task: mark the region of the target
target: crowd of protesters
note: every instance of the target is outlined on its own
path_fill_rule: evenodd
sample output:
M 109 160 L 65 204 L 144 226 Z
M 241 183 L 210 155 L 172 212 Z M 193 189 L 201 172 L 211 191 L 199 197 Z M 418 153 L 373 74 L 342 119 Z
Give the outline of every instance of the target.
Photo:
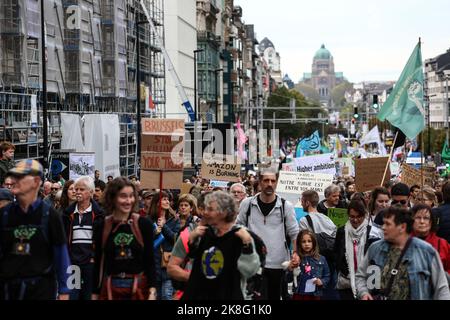
M 96 170 L 94 178 L 87 176 L 65 181 L 61 176 L 45 181 L 43 168 L 39 162 L 29 159 L 13 163 L 14 145 L 3 142 L 0 164 L 0 300 L 66 299 L 75 300 L 99 299 L 104 300 L 219 300 L 223 299 L 314 300 L 326 299 L 347 300 L 387 300 L 450 300 L 450 181 L 433 187 L 411 186 L 394 180 L 365 193 L 358 192 L 352 177 L 339 178 L 321 194 L 309 189 L 298 195 L 300 205 L 307 215 L 297 220 L 294 204 L 277 194 L 278 172 L 270 168 L 244 175 L 239 182 L 229 184 L 226 188 L 212 187 L 209 180 L 194 176 L 186 180 L 191 186 L 187 194 L 180 194 L 180 190 L 160 190 L 143 188 L 137 178 L 111 177 L 104 183 Z M 338 228 L 327 214 L 330 207 L 347 209 L 348 221 Z

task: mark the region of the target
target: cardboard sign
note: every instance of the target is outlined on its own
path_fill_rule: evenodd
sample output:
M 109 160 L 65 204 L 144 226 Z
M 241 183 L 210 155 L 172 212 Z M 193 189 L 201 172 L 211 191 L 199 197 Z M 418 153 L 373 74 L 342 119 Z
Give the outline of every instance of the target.
M 160 171 L 141 170 L 141 188 L 154 189 L 160 189 Z M 163 182 L 162 180 L 163 189 L 179 189 L 182 182 L 183 176 L 183 171 L 168 171 L 163 173 Z
M 286 193 L 297 194 L 299 197 L 303 191 L 309 190 L 313 190 L 319 193 L 319 195 L 324 193 L 325 188 L 326 188 L 333 183 L 333 175 L 329 174 L 317 173 L 304 173 L 298 172 L 280 171 L 276 192 L 279 193 Z
M 233 182 L 238 182 L 240 177 L 241 165 L 236 158 L 234 163 L 226 162 L 218 161 L 220 162 L 206 161 L 203 158 L 201 170 L 201 174 L 202 178 L 214 180 Z
M 164 170 L 162 171 L 170 170 L 174 171 L 175 170 L 183 170 L 183 158 L 173 158 L 171 153 L 161 153 L 141 152 L 141 169 L 146 170 Z
M 155 135 L 143 134 L 141 140 L 141 151 L 144 152 L 167 153 L 171 153 L 174 148 L 178 145 L 184 148 L 184 137 L 180 135 Z
M 337 227 L 338 228 L 344 226 L 348 220 L 348 211 L 347 209 L 339 208 L 328 208 L 327 211 L 327 215 L 333 222 Z
M 401 181 L 409 186 L 418 185 L 422 185 L 422 174 L 421 170 L 415 168 L 409 165 L 404 163 L 402 166 Z M 434 179 L 435 173 L 434 175 L 435 170 L 434 167 L 424 167 L 423 172 L 423 185 L 433 186 Z
M 143 118 L 141 122 L 142 128 L 142 134 L 165 135 L 169 135 L 173 134 L 177 130 L 184 135 L 184 120 L 180 119 L 161 119 L 147 118 Z
M 335 161 L 333 158 L 333 154 L 324 154 L 322 155 L 312 156 L 308 156 L 294 159 L 295 166 L 297 172 L 313 173 L 322 173 L 336 175 L 336 166 Z
M 385 179 L 382 183 L 383 177 L 389 157 L 379 157 L 375 158 L 359 159 L 355 160 L 355 173 L 356 191 L 361 192 L 370 191 L 377 187 L 384 184 L 384 182 L 390 179 L 391 175 L 390 170 L 388 165 L 388 167 Z

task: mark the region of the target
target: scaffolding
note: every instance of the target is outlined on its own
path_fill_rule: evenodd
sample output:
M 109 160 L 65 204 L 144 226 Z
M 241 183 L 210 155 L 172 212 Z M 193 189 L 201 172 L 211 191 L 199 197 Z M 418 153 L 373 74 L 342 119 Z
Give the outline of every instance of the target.
M 46 47 L 48 100 L 49 150 L 59 149 L 61 140 L 60 125 L 60 112 L 69 112 L 78 114 L 93 113 L 118 113 L 120 126 L 120 166 L 122 175 L 129 176 L 136 173 L 136 57 L 136 9 L 140 20 L 145 19 L 138 0 L 53 0 L 44 2 L 46 23 Z M 41 159 L 43 154 L 42 123 L 42 111 L 41 47 L 40 2 L 35 0 L 0 0 L 0 139 L 12 141 L 16 146 L 16 159 L 30 158 Z M 141 74 L 142 85 L 150 87 L 154 102 L 160 112 L 165 110 L 165 74 L 164 61 L 160 48 L 158 48 L 148 25 L 141 24 L 139 33 Z M 164 0 L 146 0 L 146 4 L 158 28 L 159 35 L 164 37 Z M 31 124 L 32 101 L 37 101 L 38 124 Z M 78 16 L 74 14 L 73 7 L 78 8 Z M 73 22 L 69 28 L 68 20 Z

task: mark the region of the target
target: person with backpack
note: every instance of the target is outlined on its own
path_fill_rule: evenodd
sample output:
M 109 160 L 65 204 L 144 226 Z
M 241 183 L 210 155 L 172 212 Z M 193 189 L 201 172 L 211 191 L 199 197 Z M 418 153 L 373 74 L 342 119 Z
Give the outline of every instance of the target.
M 368 212 L 364 203 L 360 200 L 354 199 L 349 203 L 348 210 L 348 220 L 344 226 L 340 227 L 337 231 L 335 244 L 334 248 L 336 267 L 338 274 L 336 289 L 337 289 L 341 300 L 353 300 L 357 297 L 355 281 L 355 277 L 358 266 L 361 262 L 370 245 L 380 239 L 371 237 L 371 230 L 373 227 L 369 222 Z
M 106 218 L 94 227 L 95 262 L 94 271 L 94 287 L 92 300 L 156 300 L 156 285 L 153 243 L 153 228 L 152 223 L 148 218 L 142 217 L 138 214 L 138 195 L 135 185 L 126 178 L 118 177 L 109 183 L 104 194 Z
M 292 258 L 298 262 L 298 258 L 296 244 L 296 240 L 299 230 L 293 205 L 275 193 L 278 180 L 278 173 L 271 170 L 265 170 L 260 173 L 259 178 L 261 188 L 261 192 L 254 196 L 246 199 L 242 201 L 237 219 L 236 224 L 243 225 L 260 237 L 267 247 L 267 253 L 265 265 L 263 272 L 263 278 L 265 291 L 263 297 L 272 300 L 280 300 L 282 287 L 283 278 L 285 273 L 282 263 Z M 291 248 L 293 252 L 292 257 L 290 252 Z
M 301 218 L 299 222 L 299 230 L 309 230 L 315 234 L 319 247 L 321 253 L 327 260 L 331 275 L 330 284 L 324 293 L 324 299 L 336 299 L 338 294 L 334 292 L 334 288 L 336 279 L 335 273 L 334 252 L 333 252 L 337 228 L 331 219 L 327 216 L 317 211 L 317 206 L 319 202 L 319 196 L 317 192 L 313 190 L 307 190 L 302 193 L 301 202 L 303 209 L 307 214 L 306 216 Z
M 82 176 L 75 181 L 74 186 L 76 197 L 76 202 L 70 205 L 65 211 L 63 216 L 63 220 L 67 237 L 70 256 L 72 265 L 79 266 L 81 273 L 81 288 L 73 290 L 70 297 L 71 300 L 90 300 L 92 295 L 94 271 L 94 259 L 95 253 L 93 243 L 93 235 L 94 225 L 99 223 L 104 217 L 104 213 L 97 203 L 92 199 L 95 187 L 93 179 L 89 176 Z
M 8 173 L 14 180 L 14 186 L 12 191 L 17 201 L 10 204 L 0 210 L 0 300 L 53 300 L 58 296 L 58 300 L 68 300 L 70 291 L 67 281 L 69 276 L 67 272 L 70 262 L 67 247 L 67 243 L 62 220 L 58 212 L 47 203 L 41 200 L 38 195 L 43 179 L 43 167 L 37 160 L 27 159 L 19 162 Z
M 244 300 L 245 294 L 243 284 L 257 272 L 261 265 L 260 259 L 255 246 L 255 242 L 251 234 L 243 227 L 235 225 L 237 207 L 232 196 L 222 191 L 217 191 L 207 195 L 205 201 L 206 209 L 203 217 L 199 224 L 189 235 L 189 257 L 195 261 L 182 300 Z

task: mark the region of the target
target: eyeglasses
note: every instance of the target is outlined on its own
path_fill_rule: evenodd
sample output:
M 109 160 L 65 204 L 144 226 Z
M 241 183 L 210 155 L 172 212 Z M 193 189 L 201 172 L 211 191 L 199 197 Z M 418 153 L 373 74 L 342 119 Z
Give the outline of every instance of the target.
M 242 194 L 245 192 L 239 191 L 231 191 L 231 193 L 236 194 Z
M 396 200 L 392 200 L 391 204 L 394 205 L 400 203 L 401 205 L 405 205 L 407 204 L 407 200 L 399 200 L 401 201 Z
M 59 190 L 59 188 L 51 188 L 51 190 L 55 191 Z

